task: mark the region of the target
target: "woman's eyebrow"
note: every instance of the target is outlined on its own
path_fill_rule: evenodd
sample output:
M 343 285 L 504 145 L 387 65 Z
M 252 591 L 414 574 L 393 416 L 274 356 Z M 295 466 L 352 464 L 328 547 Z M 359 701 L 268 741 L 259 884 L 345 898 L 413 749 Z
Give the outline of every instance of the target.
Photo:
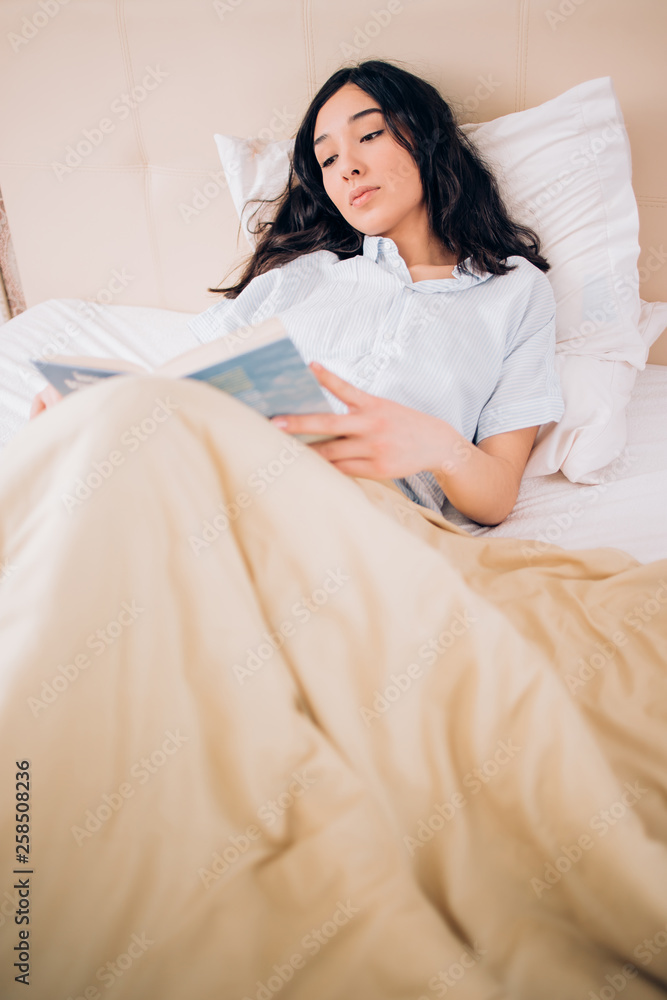
M 383 114 L 380 108 L 368 108 L 351 115 L 348 119 L 348 124 L 349 124 L 358 119 L 369 114 L 376 113 Z M 324 133 L 314 140 L 314 147 L 315 147 L 330 136 L 328 133 Z

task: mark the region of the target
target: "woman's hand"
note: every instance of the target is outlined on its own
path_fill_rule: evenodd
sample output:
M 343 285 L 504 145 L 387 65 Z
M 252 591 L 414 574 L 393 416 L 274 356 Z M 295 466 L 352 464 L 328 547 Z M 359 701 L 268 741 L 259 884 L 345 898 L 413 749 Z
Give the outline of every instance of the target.
M 29 417 L 31 419 L 43 411 L 59 402 L 64 397 L 50 384 L 35 396 L 32 402 Z
M 315 362 L 309 366 L 320 383 L 348 406 L 348 414 L 283 415 L 272 418 L 272 423 L 293 434 L 325 433 L 337 435 L 335 440 L 311 443 L 309 446 L 347 475 L 373 479 L 400 478 L 425 470 L 440 468 L 445 460 L 452 428 L 444 421 L 392 401 L 365 393 Z

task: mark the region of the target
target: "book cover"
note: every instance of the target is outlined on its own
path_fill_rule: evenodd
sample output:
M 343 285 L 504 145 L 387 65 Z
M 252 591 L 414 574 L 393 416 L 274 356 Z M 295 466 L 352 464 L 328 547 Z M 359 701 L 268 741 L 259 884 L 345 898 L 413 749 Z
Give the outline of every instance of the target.
M 53 361 L 44 361 L 40 359 L 30 359 L 32 364 L 43 376 L 61 395 L 65 396 L 72 392 L 88 386 L 102 379 L 125 373 L 115 370 L 79 366 L 75 367 L 67 363 L 60 363 Z
M 59 356 L 50 360 L 30 359 L 33 366 L 64 396 L 112 376 L 127 374 L 149 374 L 190 378 L 206 382 L 218 389 L 227 392 L 268 418 L 282 414 L 334 413 L 322 388 L 276 316 L 253 327 L 243 328 L 243 340 L 227 337 L 187 352 L 150 372 L 138 365 L 119 360 Z M 305 443 L 331 439 L 332 435 L 318 434 L 297 434 Z M 200 367 L 192 368 L 198 362 Z
M 305 364 L 292 341 L 285 338 L 239 356 L 222 361 L 192 373 L 188 377 L 203 381 L 231 394 L 256 409 L 268 418 L 281 414 L 303 414 L 332 411 L 316 378 Z

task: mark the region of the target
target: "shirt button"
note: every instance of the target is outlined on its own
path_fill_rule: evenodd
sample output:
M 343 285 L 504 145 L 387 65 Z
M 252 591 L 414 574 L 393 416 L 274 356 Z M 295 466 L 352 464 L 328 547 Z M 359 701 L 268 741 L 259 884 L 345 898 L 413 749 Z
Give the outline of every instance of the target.
M 394 336 L 394 332 L 390 330 L 386 330 L 383 335 L 384 339 L 387 340 L 392 340 Z

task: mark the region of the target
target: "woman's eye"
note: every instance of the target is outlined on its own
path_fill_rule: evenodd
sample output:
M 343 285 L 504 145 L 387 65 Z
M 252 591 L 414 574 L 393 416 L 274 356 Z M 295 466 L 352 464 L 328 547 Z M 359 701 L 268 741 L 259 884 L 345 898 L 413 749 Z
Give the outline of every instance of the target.
M 365 141 L 367 139 L 371 139 L 380 134 L 385 130 L 378 130 L 362 137 L 361 142 Z M 334 157 L 330 157 L 322 163 L 322 170 L 332 161 Z

